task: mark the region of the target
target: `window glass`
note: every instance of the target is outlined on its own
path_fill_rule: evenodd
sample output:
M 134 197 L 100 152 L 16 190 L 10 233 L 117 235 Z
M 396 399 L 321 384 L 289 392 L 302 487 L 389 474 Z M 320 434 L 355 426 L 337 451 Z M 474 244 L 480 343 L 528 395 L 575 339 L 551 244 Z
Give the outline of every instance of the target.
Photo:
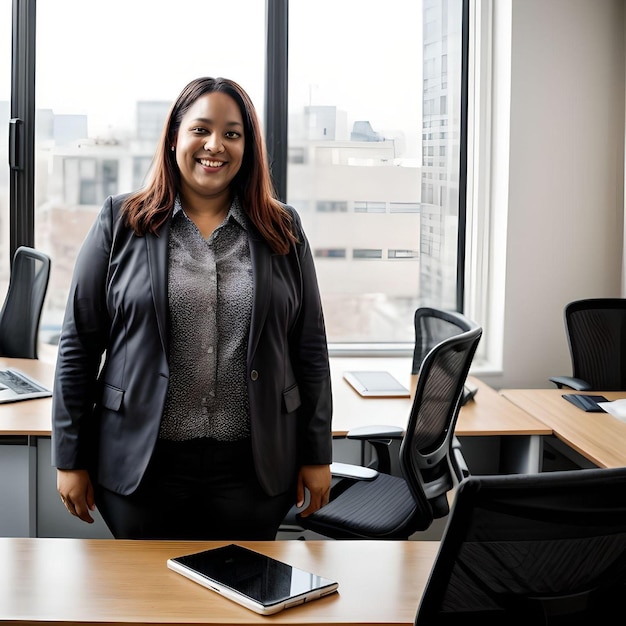
M 37 246 L 52 256 L 52 273 L 42 321 L 42 339 L 55 342 L 62 320 L 68 288 L 78 248 L 107 195 L 134 190 L 142 183 L 169 107 L 183 87 L 198 76 L 223 76 L 236 80 L 248 91 L 263 121 L 264 114 L 265 4 L 258 0 L 230 0 L 222 4 L 201 0 L 178 0 L 174 5 L 146 0 L 109 0 L 100 4 L 78 0 L 37 0 L 36 143 L 36 172 L 35 213 Z M 8 17 L 1 24 L 11 24 Z
M 461 69 L 461 0 L 317 0 L 290 2 L 289 25 L 289 152 L 287 200 L 300 212 L 315 257 L 325 313 L 330 344 L 414 343 L 413 313 L 418 306 L 427 304 L 456 310 Z
M 11 62 L 12 55 L 11 51 L 12 39 L 11 34 L 12 20 L 11 16 L 12 2 L 0 2 L 0 153 L 3 157 L 0 163 L 0 302 L 3 301 L 8 284 L 10 262 L 9 257 L 9 169 L 7 157 L 8 153 L 8 132 L 10 116 Z

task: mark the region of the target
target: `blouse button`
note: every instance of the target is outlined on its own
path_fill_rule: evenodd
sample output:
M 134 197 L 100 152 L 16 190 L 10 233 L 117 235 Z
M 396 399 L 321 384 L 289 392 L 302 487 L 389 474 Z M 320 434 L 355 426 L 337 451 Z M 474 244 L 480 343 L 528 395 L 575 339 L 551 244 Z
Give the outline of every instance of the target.
M 258 374 L 257 370 L 252 370 L 251 373 L 251 378 L 254 382 L 255 381 L 258 379 Z

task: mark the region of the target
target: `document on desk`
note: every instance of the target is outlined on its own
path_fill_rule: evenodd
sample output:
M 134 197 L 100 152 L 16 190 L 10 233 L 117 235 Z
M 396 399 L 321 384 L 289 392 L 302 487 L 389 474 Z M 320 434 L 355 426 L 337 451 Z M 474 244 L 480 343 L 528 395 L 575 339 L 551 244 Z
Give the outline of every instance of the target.
M 621 421 L 626 423 L 626 399 L 618 399 L 618 400 L 607 402 L 599 402 L 598 405 L 606 412 L 610 414 L 615 417 Z
M 6 403 L 26 400 L 51 396 L 52 392 L 40 383 L 19 370 L 12 368 L 0 370 L 0 403 Z

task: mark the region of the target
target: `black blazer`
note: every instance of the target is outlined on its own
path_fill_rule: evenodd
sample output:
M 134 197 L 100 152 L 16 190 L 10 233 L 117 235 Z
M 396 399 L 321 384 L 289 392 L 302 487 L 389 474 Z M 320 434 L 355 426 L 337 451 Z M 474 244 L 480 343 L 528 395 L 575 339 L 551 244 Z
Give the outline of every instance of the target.
M 168 356 L 169 345 L 167 292 L 169 220 L 157 235 L 136 236 L 122 221 L 120 211 L 125 194 L 108 198 L 86 237 L 77 258 L 60 339 L 53 394 L 52 437 L 52 464 L 61 469 L 91 469 L 102 486 L 122 494 L 130 494 L 139 485 L 155 445 L 164 408 L 169 377 Z M 258 479 L 269 496 L 281 493 L 293 486 L 300 465 L 330 463 L 332 454 L 332 400 L 326 335 L 316 275 L 311 252 L 299 218 L 293 207 L 285 206 L 292 216 L 299 243 L 286 255 L 275 255 L 253 226 L 249 238 L 254 286 L 254 295 L 247 361 L 247 369 L 253 455 Z

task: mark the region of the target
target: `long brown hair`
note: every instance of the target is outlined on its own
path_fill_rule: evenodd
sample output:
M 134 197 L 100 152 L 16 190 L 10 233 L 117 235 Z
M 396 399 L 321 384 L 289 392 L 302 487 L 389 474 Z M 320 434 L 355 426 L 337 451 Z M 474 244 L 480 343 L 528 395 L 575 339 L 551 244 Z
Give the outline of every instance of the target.
M 257 114 L 253 104 L 246 92 L 234 81 L 224 78 L 203 77 L 191 81 L 182 91 L 171 107 L 154 155 L 146 186 L 130 195 L 124 203 L 123 212 L 126 224 L 141 236 L 149 232 L 156 234 L 160 228 L 170 217 L 180 185 L 180 176 L 174 152 L 170 149 L 175 143 L 182 119 L 187 111 L 199 97 L 211 92 L 222 92 L 232 97 L 238 106 L 244 123 L 245 146 L 241 168 L 231 183 L 233 190 L 239 197 L 245 212 L 275 253 L 285 255 L 296 238 L 293 232 L 291 216 L 277 200 L 270 175 L 265 146 Z

